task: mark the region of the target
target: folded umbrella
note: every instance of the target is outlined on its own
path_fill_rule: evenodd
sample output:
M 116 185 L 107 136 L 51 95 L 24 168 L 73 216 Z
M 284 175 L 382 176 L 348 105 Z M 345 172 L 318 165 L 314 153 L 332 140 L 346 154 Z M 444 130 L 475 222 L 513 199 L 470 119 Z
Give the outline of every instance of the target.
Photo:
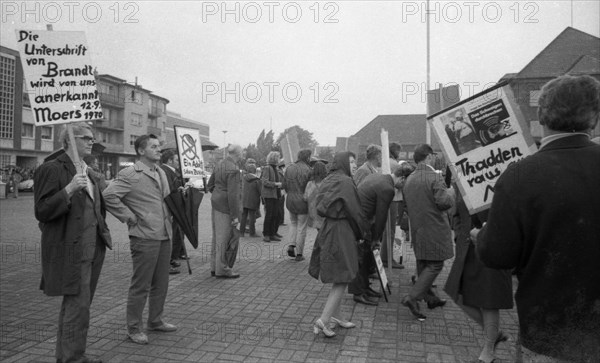
M 179 224 L 184 234 L 195 249 L 198 247 L 198 237 L 197 230 L 198 209 L 203 198 L 203 194 L 193 188 L 189 188 L 185 191 L 180 189 L 172 191 L 165 199 L 167 206 L 171 212 L 175 223 Z M 191 269 L 187 259 L 189 273 L 191 274 Z

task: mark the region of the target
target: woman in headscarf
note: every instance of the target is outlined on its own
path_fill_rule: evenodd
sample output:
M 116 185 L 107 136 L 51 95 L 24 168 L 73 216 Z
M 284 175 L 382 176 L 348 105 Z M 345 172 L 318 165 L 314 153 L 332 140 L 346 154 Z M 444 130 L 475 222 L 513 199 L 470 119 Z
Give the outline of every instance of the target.
M 353 280 L 358 270 L 358 240 L 363 238 L 363 234 L 368 228 L 362 215 L 359 196 L 351 175 L 356 171 L 355 155 L 350 152 L 340 152 L 335 155 L 330 172 L 321 184 L 317 196 L 317 213 L 324 218 L 323 227 L 319 230 L 311 258 L 309 272 L 311 276 L 324 282 L 333 284 L 321 316 L 314 324 L 314 331 L 316 335 L 321 331 L 328 337 L 332 337 L 337 334 L 329 327 L 338 325 L 344 328 L 354 328 L 355 324 L 341 319 L 340 312 L 341 300 L 348 284 Z

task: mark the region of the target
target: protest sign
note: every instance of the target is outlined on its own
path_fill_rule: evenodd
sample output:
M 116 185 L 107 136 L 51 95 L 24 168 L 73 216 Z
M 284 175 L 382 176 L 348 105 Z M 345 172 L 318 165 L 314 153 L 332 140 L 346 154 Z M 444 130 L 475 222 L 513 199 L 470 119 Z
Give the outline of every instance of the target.
M 377 249 L 372 252 L 374 259 L 376 263 L 376 268 L 379 280 L 381 285 L 381 289 L 384 295 L 386 302 L 388 302 L 388 298 L 387 295 L 390 294 L 391 296 L 391 290 L 387 278 L 383 264 L 380 254 L 380 250 Z M 387 287 L 387 293 L 385 292 Z
M 289 165 L 295 162 L 300 148 L 297 133 L 295 129 L 291 129 L 291 130 L 287 132 L 281 141 L 281 148 L 284 160 L 286 165 Z
M 36 126 L 60 124 L 83 121 L 88 121 L 102 119 L 103 115 L 95 80 L 94 73 L 84 32 L 17 30 L 16 34 L 24 72 L 26 89 L 28 93 L 35 121 Z
M 202 178 L 205 174 L 205 166 L 202 153 L 200 134 L 199 130 L 197 129 L 174 126 L 174 130 L 181 171 L 183 178 Z
M 494 186 L 502 172 L 511 164 L 535 152 L 536 146 L 529 132 L 526 121 L 514 99 L 511 89 L 505 82 L 428 117 L 428 121 L 439 140 L 452 172 L 468 209 L 471 214 L 488 209 L 492 201 Z

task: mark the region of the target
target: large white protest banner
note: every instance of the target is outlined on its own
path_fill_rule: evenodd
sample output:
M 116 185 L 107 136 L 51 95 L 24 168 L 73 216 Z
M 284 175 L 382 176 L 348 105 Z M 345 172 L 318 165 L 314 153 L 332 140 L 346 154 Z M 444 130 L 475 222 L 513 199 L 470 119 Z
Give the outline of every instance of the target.
M 200 135 L 200 131 L 197 129 L 174 126 L 174 130 L 181 171 L 183 178 L 200 178 L 205 175 L 205 166 L 203 158 Z
M 505 82 L 471 97 L 428 117 L 428 121 L 438 138 L 464 200 L 471 214 L 488 209 L 491 203 L 495 184 L 501 174 L 511 164 L 535 152 L 536 148 L 523 115 L 515 102 L 511 89 Z
M 103 116 L 90 56 L 84 32 L 24 30 L 17 30 L 16 34 L 26 82 L 25 87 L 28 93 L 36 126 L 59 124 L 102 119 Z

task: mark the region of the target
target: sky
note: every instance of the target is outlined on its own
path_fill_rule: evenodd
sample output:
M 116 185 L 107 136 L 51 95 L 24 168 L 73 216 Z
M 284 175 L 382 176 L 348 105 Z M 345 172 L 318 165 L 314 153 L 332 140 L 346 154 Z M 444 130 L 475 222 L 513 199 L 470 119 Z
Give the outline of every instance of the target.
M 44 30 L 49 23 L 57 31 L 85 31 L 93 64 L 101 74 L 110 74 L 133 83 L 137 77 L 138 83 L 155 94 L 171 100 L 166 109 L 210 125 L 210 139 L 217 144 L 237 143 L 243 146 L 254 143 L 262 130 L 273 130 L 276 137 L 288 127 L 299 125 L 312 133 L 320 146 L 335 145 L 336 137 L 349 137 L 380 114 L 426 114 L 427 64 L 426 1 L 124 1 L 92 2 L 68 1 L 42 2 L 2 1 L 1 45 L 17 50 L 15 29 Z M 488 87 L 507 73 L 519 72 L 560 33 L 569 26 L 600 37 L 600 4 L 597 0 L 581 1 L 431 1 L 430 7 L 430 86 L 460 84 L 463 99 Z

